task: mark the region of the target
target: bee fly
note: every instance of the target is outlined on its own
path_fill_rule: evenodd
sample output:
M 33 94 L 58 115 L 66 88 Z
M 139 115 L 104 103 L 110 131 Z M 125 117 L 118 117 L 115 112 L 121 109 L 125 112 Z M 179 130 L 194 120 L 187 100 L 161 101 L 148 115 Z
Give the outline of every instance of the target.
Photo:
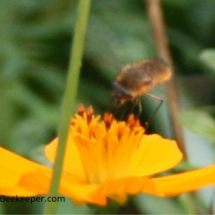
M 121 105 L 128 101 L 133 101 L 135 105 L 138 105 L 140 113 L 142 110 L 142 105 L 141 107 L 140 97 L 145 96 L 149 97 L 159 102 L 159 104 L 149 119 L 150 121 L 162 104 L 163 100 L 153 95 L 147 93 L 150 89 L 157 85 L 170 79 L 172 74 L 170 66 L 167 63 L 160 59 L 148 59 L 144 60 L 141 60 L 125 66 L 122 68 L 113 85 L 112 93 L 117 105 Z

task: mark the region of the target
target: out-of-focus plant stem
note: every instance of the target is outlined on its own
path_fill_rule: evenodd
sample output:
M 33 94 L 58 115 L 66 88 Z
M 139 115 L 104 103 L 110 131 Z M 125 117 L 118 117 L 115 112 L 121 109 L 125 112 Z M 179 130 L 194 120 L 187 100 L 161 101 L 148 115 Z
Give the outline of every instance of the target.
M 166 92 L 168 100 L 170 117 L 173 133 L 174 136 L 177 141 L 178 145 L 180 149 L 183 153 L 185 158 L 187 157 L 186 154 L 185 144 L 184 140 L 184 136 L 181 124 L 179 121 L 178 114 L 180 110 L 180 106 L 177 88 L 176 82 L 174 74 L 174 68 L 173 63 L 170 52 L 168 46 L 168 39 L 166 35 L 166 33 L 164 21 L 162 11 L 160 4 L 160 0 L 147 0 L 146 2 L 149 15 L 151 23 L 153 29 L 154 37 L 157 49 L 158 55 L 167 62 L 171 65 L 173 71 L 173 75 L 170 81 L 167 82 L 166 87 Z
M 84 47 L 84 44 L 88 21 L 91 3 L 91 0 L 79 0 L 75 30 L 73 44 L 72 42 L 72 47 L 69 68 L 68 75 L 66 85 L 65 93 L 62 106 L 62 113 L 58 131 L 59 143 L 56 161 L 54 165 L 54 170 L 52 182 L 49 196 L 55 197 L 58 196 L 58 191 L 59 193 L 61 175 L 65 150 L 67 136 L 70 122 L 70 118 L 74 110 L 74 105 L 76 97 L 80 71 Z M 55 214 L 57 210 L 57 202 L 47 202 L 45 206 L 44 214 Z
M 185 159 L 187 158 L 187 154 L 186 152 L 185 145 L 184 136 L 181 124 L 179 121 L 178 114 L 180 110 L 180 105 L 177 86 L 175 77 L 174 72 L 174 67 L 169 48 L 168 47 L 168 39 L 166 35 L 165 25 L 162 10 L 160 3 L 160 0 L 146 0 L 149 15 L 154 34 L 155 41 L 157 49 L 158 55 L 167 62 L 171 65 L 173 73 L 171 80 L 166 84 L 166 92 L 168 100 L 169 107 L 170 113 L 170 118 L 173 130 L 173 134 L 175 137 L 177 141 L 179 147 L 183 154 Z M 190 207 L 194 204 L 192 204 L 193 199 L 187 199 L 187 203 L 185 200 L 184 204 L 189 205 L 189 209 L 188 213 L 193 214 L 193 213 L 198 214 L 199 214 L 198 208 L 194 207 Z M 191 198 L 196 198 L 195 192 L 191 192 Z

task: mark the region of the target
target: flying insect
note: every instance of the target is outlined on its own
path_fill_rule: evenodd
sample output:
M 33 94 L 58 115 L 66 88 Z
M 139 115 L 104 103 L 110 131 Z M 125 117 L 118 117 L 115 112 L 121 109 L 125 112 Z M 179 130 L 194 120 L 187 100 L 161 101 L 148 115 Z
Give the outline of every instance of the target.
M 161 59 L 145 59 L 126 65 L 122 68 L 113 85 L 112 93 L 117 105 L 121 105 L 128 101 L 132 101 L 134 104 L 139 106 L 139 112 L 141 112 L 142 108 L 140 99 L 142 96 L 146 96 L 158 101 L 159 103 L 153 114 L 154 115 L 163 103 L 163 99 L 153 95 L 149 94 L 148 91 L 153 88 L 157 85 L 166 81 L 170 79 L 172 75 L 172 71 L 170 66 L 166 62 Z

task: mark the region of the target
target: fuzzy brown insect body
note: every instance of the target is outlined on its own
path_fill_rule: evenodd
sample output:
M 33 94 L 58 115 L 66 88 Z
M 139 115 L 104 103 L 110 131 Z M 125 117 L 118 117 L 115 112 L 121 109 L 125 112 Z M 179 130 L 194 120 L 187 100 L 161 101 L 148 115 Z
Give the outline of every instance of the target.
M 142 96 L 147 93 L 150 89 L 159 84 L 170 79 L 170 78 L 172 74 L 170 66 L 165 62 L 163 60 L 157 59 L 147 59 L 145 60 L 141 60 L 125 66 L 123 67 L 122 68 L 113 85 L 113 93 L 114 97 L 118 103 L 122 104 L 123 103 L 130 100 L 134 100 Z

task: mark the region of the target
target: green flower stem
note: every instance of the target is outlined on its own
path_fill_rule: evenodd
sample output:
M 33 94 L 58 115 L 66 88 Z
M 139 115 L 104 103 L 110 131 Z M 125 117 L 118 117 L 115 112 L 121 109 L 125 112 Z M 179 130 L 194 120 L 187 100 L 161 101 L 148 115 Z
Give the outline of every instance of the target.
M 57 197 L 60 185 L 60 181 L 62 169 L 66 143 L 67 136 L 69 127 L 70 119 L 74 109 L 74 105 L 76 97 L 80 71 L 82 58 L 83 54 L 85 37 L 86 33 L 89 14 L 90 10 L 91 0 L 79 0 L 79 2 L 77 14 L 77 18 L 75 27 L 74 38 L 72 46 L 68 77 L 67 79 L 64 99 L 63 99 L 61 120 L 59 126 L 58 135 L 60 140 L 58 150 L 56 161 L 54 167 L 53 179 L 52 182 L 49 196 Z M 57 210 L 57 202 L 47 202 L 45 206 L 44 214 L 55 214 Z

